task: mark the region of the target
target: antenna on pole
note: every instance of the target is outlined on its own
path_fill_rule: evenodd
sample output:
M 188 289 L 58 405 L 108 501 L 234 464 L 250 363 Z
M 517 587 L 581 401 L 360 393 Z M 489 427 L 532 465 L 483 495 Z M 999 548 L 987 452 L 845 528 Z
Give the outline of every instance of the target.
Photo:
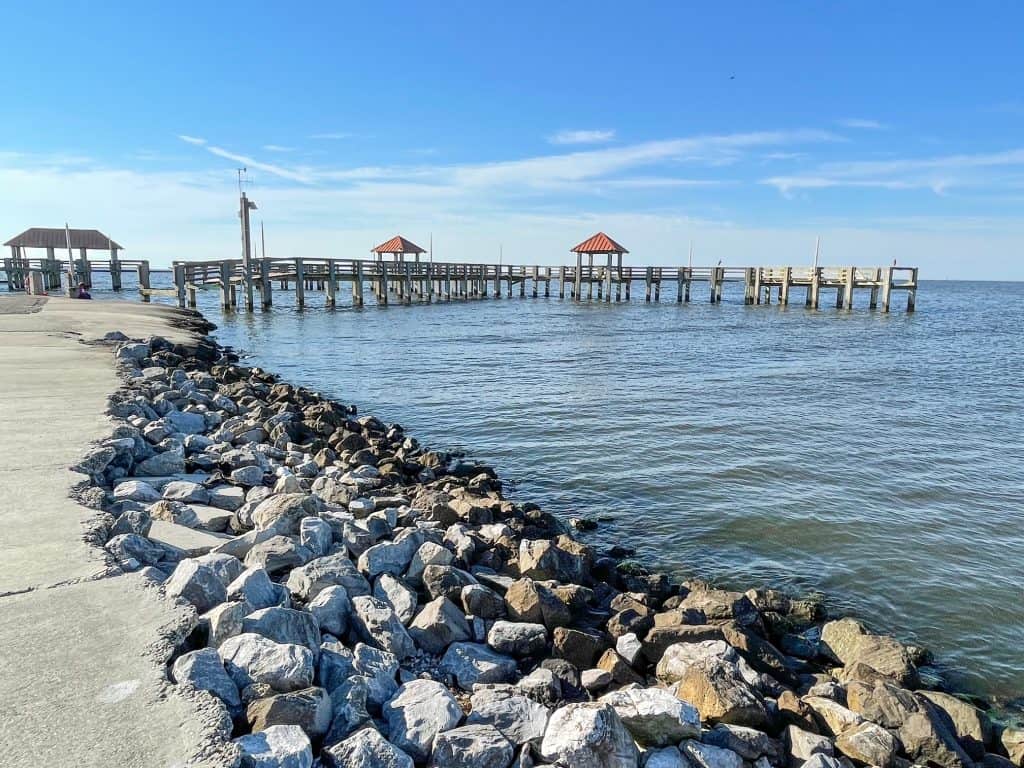
M 265 248 L 265 241 L 264 226 L 262 218 L 260 223 L 261 245 L 261 257 L 265 259 L 266 255 Z
M 819 264 L 820 250 L 820 236 L 816 236 L 816 240 L 814 256 L 814 261 L 813 265 L 816 270 Z
M 688 268 L 692 269 L 693 259 L 693 242 L 691 238 L 689 245 Z

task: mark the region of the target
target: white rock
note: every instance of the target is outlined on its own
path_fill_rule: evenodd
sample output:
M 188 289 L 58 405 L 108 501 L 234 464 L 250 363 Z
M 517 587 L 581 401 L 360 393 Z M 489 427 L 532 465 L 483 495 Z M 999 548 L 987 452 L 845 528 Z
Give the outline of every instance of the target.
M 391 743 L 406 752 L 417 762 L 426 762 L 431 753 L 437 734 L 457 726 L 462 717 L 462 711 L 454 697 L 442 684 L 429 680 L 417 679 L 403 685 L 394 697 L 383 706 L 383 715 L 387 723 Z
M 673 746 L 648 750 L 644 753 L 644 768 L 690 768 L 690 764 L 681 754 L 678 748 Z
M 129 500 L 145 503 L 152 503 L 160 500 L 161 496 L 159 492 L 151 485 L 143 481 L 133 480 L 120 483 L 114 489 L 113 496 L 115 501 L 125 501 Z
M 514 687 L 499 687 L 483 687 L 476 690 L 471 697 L 471 710 L 466 720 L 466 724 L 486 724 L 494 726 L 504 737 L 517 746 L 529 743 L 539 745 L 544 735 L 549 716 L 548 708 L 521 693 Z
M 347 629 L 352 609 L 351 602 L 344 587 L 339 585 L 333 585 L 322 590 L 317 595 L 308 605 L 308 609 L 318 621 L 322 631 L 327 632 L 338 637 L 343 636 Z
M 306 517 L 301 520 L 299 529 L 300 543 L 306 547 L 318 557 L 327 555 L 333 542 L 333 533 L 329 523 L 317 517 Z
M 642 649 L 642 644 L 635 633 L 626 633 L 617 638 L 615 650 L 628 663 L 632 665 L 640 654 Z
M 633 739 L 612 707 L 599 702 L 568 704 L 556 710 L 549 720 L 541 746 L 540 752 L 546 760 L 577 768 L 638 768 L 639 754 Z
M 227 599 L 225 586 L 214 569 L 193 559 L 185 559 L 180 562 L 164 585 L 165 593 L 172 597 L 181 597 L 195 606 L 197 612 L 204 612 Z
M 312 768 L 313 758 L 310 741 L 300 726 L 294 725 L 275 725 L 255 734 L 246 735 L 234 740 L 241 750 L 241 768 Z
M 293 644 L 280 644 L 260 635 L 252 633 L 244 633 L 225 640 L 218 649 L 227 671 L 237 686 L 242 689 L 254 683 L 266 683 L 277 692 L 286 692 L 308 687 L 313 683 L 313 654 L 308 648 Z
M 383 573 L 377 578 L 373 588 L 373 596 L 391 606 L 402 623 L 408 625 L 416 613 L 418 600 L 418 594 L 402 580 L 388 573 Z
M 356 631 L 365 642 L 394 654 L 401 659 L 414 655 L 416 651 L 415 644 L 402 623 L 389 605 L 365 594 L 352 598 L 353 609 L 352 622 Z
M 494 727 L 484 724 L 464 726 L 439 733 L 435 739 L 431 761 L 432 768 L 507 768 L 514 757 L 513 745 Z
M 322 759 L 327 768 L 413 768 L 414 764 L 412 758 L 407 754 L 390 743 L 373 728 L 364 728 L 338 743 L 325 749 L 322 753 Z
M 449 646 L 442 659 L 438 668 L 440 672 L 452 675 L 461 689 L 471 691 L 475 684 L 494 683 L 504 683 L 510 681 L 516 673 L 516 664 L 514 659 L 496 652 L 484 645 L 466 642 L 456 642 Z
M 454 562 L 454 556 L 448 549 L 432 541 L 422 543 L 413 556 L 406 573 L 407 580 L 414 585 L 421 585 L 424 569 L 429 565 L 449 565 Z
M 178 658 L 172 666 L 171 676 L 175 683 L 190 685 L 194 688 L 211 692 L 223 701 L 228 707 L 235 708 L 242 706 L 237 686 L 226 672 L 221 659 L 217 652 L 211 647 L 187 653 Z
M 605 694 L 598 701 L 612 706 L 636 741 L 645 746 L 666 746 L 690 738 L 699 738 L 701 731 L 700 715 L 694 707 L 676 697 L 666 689 L 652 687 L 648 688 L 625 688 Z
M 682 752 L 696 768 L 743 768 L 743 760 L 738 754 L 727 749 L 704 744 L 692 739 L 685 742 L 682 746 Z
M 251 567 L 246 569 L 227 586 L 227 600 L 245 600 L 255 609 L 271 607 L 278 604 L 278 594 L 265 569 L 260 567 Z

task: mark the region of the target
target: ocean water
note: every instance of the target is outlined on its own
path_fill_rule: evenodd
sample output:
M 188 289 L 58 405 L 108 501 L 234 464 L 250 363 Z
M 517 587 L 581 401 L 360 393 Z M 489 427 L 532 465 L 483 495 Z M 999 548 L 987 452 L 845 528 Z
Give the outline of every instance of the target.
M 907 316 L 901 292 L 890 315 L 867 311 L 865 293 L 852 313 L 834 309 L 829 292 L 816 312 L 798 306 L 743 306 L 740 286 L 727 286 L 724 303 L 710 306 L 700 286 L 687 306 L 674 303 L 674 286 L 667 286 L 660 303 L 609 304 L 526 298 L 352 309 L 344 292 L 335 311 L 324 309 L 322 293 L 308 293 L 305 311 L 295 311 L 286 292 L 276 291 L 272 311 L 223 314 L 213 291 L 201 294 L 201 308 L 219 327 L 217 337 L 260 365 L 404 427 L 425 445 L 458 450 L 496 467 L 518 497 L 560 514 L 600 519 L 599 528 L 583 537 L 597 547 L 616 543 L 636 548 L 638 561 L 682 577 L 699 577 L 741 588 L 768 584 L 797 594 L 822 593 L 832 611 L 855 614 L 873 627 L 931 648 L 952 685 L 1006 700 L 1024 695 L 1024 283 L 924 283 L 918 294 L 918 312 Z

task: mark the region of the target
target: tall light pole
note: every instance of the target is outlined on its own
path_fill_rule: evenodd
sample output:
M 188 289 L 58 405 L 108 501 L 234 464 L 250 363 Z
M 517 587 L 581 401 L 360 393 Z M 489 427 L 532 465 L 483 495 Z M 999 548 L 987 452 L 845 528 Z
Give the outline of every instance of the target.
M 258 209 L 256 204 L 248 199 L 242 186 L 247 180 L 242 177 L 246 172 L 246 168 L 240 168 L 238 172 L 238 179 L 240 199 L 239 212 L 241 227 L 243 275 L 245 290 L 246 310 L 253 311 L 253 289 L 251 265 L 251 244 L 250 211 Z

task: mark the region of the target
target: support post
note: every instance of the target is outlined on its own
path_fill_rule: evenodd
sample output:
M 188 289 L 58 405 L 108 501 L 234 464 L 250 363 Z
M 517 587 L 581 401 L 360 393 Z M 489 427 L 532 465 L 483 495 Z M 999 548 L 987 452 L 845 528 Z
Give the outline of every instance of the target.
M 552 271 L 550 266 L 545 267 L 545 289 L 544 294 L 545 298 L 549 298 L 550 294 L 550 287 L 551 275 Z
M 625 299 L 628 303 L 631 297 L 632 269 L 630 266 L 627 274 L 623 275 L 620 268 L 620 278 L 623 278 L 625 281 Z
M 821 268 L 816 266 L 811 269 L 811 277 L 810 298 L 811 308 L 815 309 L 819 309 L 820 282 L 821 274 Z
M 532 298 L 538 298 L 539 282 L 539 266 L 535 265 L 532 271 L 532 279 L 533 283 L 532 288 Z
M 892 275 L 893 271 L 891 267 L 886 267 L 883 272 L 882 299 L 882 311 L 887 313 L 890 309 L 890 304 L 892 285 Z
M 609 304 L 611 300 L 612 282 L 612 272 L 613 256 L 610 252 L 607 256 L 607 265 L 605 279 L 605 302 Z
M 110 248 L 110 272 L 112 289 L 119 292 L 122 288 L 122 275 L 120 262 L 118 256 L 118 248 L 112 245 Z
M 139 262 L 137 270 L 138 284 L 138 289 L 141 295 L 141 300 L 148 304 L 151 300 L 149 293 L 151 287 L 150 278 L 150 268 L 148 260 L 144 260 Z
M 566 270 L 564 265 L 559 267 L 559 298 L 564 300 L 565 294 Z
M 295 295 L 296 307 L 300 310 L 304 308 L 305 282 L 304 266 L 302 258 L 295 258 Z
M 847 277 L 844 307 L 847 311 L 853 309 L 854 292 L 856 277 L 856 267 L 850 267 Z
M 360 307 L 364 307 L 364 282 L 363 261 L 358 259 L 355 263 L 354 272 L 353 295 L 353 306 Z
M 915 311 L 916 301 L 916 290 L 918 279 L 918 268 L 914 268 L 911 274 L 912 287 L 907 291 L 907 312 L 911 313 Z
M 754 287 L 753 296 L 753 304 L 761 304 L 762 300 L 762 269 L 756 266 L 753 270 Z
M 87 255 L 87 248 L 80 248 L 79 281 L 80 282 L 85 284 L 87 288 L 92 288 L 91 277 L 91 267 Z
M 588 271 L 587 275 L 588 279 L 587 281 L 588 289 L 588 301 L 593 300 L 594 288 L 593 257 L 592 253 L 588 255 Z
M 173 273 L 178 307 L 185 308 L 185 292 L 186 270 L 185 265 L 181 264 L 175 264 L 173 268 Z M 146 277 L 148 282 L 148 264 L 146 264 Z M 140 265 L 140 285 L 141 283 L 142 270 Z
M 645 302 L 648 303 L 651 301 L 651 294 L 653 271 L 652 267 L 647 267 L 645 273 Z
M 386 306 L 388 303 L 388 284 L 387 263 L 382 260 L 378 260 L 378 267 L 380 270 L 380 295 L 378 298 L 378 304 Z
M 222 309 L 227 310 L 231 309 L 231 266 L 227 261 L 222 261 L 219 266 L 220 270 L 221 305 Z
M 403 300 L 406 305 L 410 305 L 412 300 L 411 293 L 412 288 L 411 271 L 410 263 L 403 261 L 404 271 L 404 289 Z
M 336 292 L 337 288 L 336 271 L 336 265 L 334 259 L 329 259 L 327 263 L 326 298 L 326 306 L 332 308 L 336 307 Z
M 780 290 L 780 294 L 779 301 L 782 306 L 788 306 L 789 298 L 789 293 L 792 276 L 792 267 L 785 267 L 783 273 L 783 281 Z
M 273 288 L 270 276 L 270 263 L 266 258 L 262 258 L 259 265 L 260 279 L 261 307 L 264 309 L 271 307 L 273 303 L 272 296 Z
M 654 283 L 654 299 L 655 303 L 660 303 L 660 292 L 661 284 L 662 272 L 661 268 L 657 268 L 655 272 L 656 279 Z
M 574 277 L 574 289 L 573 298 L 577 301 L 581 301 L 582 279 L 582 265 L 583 261 L 582 257 L 582 253 L 577 253 L 577 260 L 576 271 Z
M 521 271 L 520 278 L 520 289 L 519 294 L 520 298 L 525 298 L 525 294 L 527 275 L 525 267 L 523 267 Z M 508 269 L 512 270 L 511 265 Z
M 869 300 L 869 309 L 873 310 L 877 308 L 880 283 L 882 278 L 882 272 L 881 268 L 875 268 L 873 279 L 873 284 L 871 288 Z

